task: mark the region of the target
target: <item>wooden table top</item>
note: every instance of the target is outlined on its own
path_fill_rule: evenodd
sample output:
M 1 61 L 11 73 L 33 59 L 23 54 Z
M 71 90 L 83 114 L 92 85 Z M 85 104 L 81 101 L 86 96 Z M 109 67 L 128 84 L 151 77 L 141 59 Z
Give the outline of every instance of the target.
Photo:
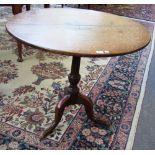
M 18 14 L 11 18 L 6 25 L 6 29 L 12 36 L 21 41 L 30 45 L 56 53 L 73 56 L 110 56 L 121 55 L 131 53 L 136 51 L 144 47 L 149 43 L 150 39 L 150 35 L 146 28 L 142 25 L 138 23 L 123 17 L 97 11 L 87 10 L 82 9 L 60 8 L 52 8 L 50 9 L 39 9 Z

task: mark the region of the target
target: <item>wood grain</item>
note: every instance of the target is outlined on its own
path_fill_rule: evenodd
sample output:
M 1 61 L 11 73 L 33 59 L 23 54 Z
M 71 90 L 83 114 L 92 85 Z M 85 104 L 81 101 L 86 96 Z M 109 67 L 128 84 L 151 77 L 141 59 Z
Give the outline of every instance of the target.
M 136 51 L 144 47 L 149 43 L 150 39 L 150 35 L 147 29 L 142 25 L 138 23 L 123 17 L 107 13 L 96 11 L 82 9 L 60 8 L 52 8 L 50 9 L 39 9 L 18 14 L 11 18 L 6 25 L 7 31 L 13 36 L 23 42 L 36 47 L 51 51 L 51 52 L 56 53 L 73 56 L 79 56 L 83 57 L 88 56 L 102 56 L 102 57 L 119 55 L 131 53 Z

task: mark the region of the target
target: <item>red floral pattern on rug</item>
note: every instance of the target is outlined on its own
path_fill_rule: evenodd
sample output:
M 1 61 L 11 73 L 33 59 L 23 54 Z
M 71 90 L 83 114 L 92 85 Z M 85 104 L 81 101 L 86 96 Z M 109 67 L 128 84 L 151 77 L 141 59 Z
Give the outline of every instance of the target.
M 107 128 L 104 126 L 95 124 L 89 120 L 88 120 L 83 106 L 71 106 L 66 108 L 63 119 L 57 128 L 48 138 L 43 141 L 39 142 L 39 135 L 51 122 L 51 116 L 53 119 L 54 110 L 54 106 L 57 102 L 58 91 L 59 93 L 65 85 L 61 83 L 61 79 L 51 83 L 51 89 L 42 88 L 38 90 L 38 85 L 33 84 L 29 85 L 23 85 L 15 89 L 12 93 L 13 96 L 6 96 L 1 89 L 0 92 L 0 106 L 1 110 L 0 123 L 0 149 L 75 149 L 125 149 L 127 143 L 138 98 L 140 93 L 142 81 L 144 76 L 145 69 L 148 59 L 150 53 L 151 43 L 146 48 L 136 53 L 124 56 L 112 58 L 105 67 L 96 64 L 97 59 L 90 59 L 91 65 L 85 67 L 89 74 L 82 79 L 79 84 L 81 91 L 90 96 L 94 103 L 94 111 L 102 116 L 105 115 L 112 121 L 112 128 Z M 36 54 L 36 58 L 42 62 L 47 55 L 37 52 L 29 55 Z M 142 22 L 149 30 L 152 34 L 154 26 L 150 23 Z M 43 75 L 44 80 L 49 77 L 46 73 L 43 74 L 39 72 L 34 72 L 37 79 L 37 76 Z M 63 130 L 64 123 L 68 125 L 67 129 Z M 43 69 L 48 69 L 48 67 L 43 67 Z M 43 80 L 39 85 L 40 86 L 42 84 Z M 53 57 L 53 61 L 55 56 L 50 56 Z M 68 84 L 67 80 L 65 84 Z M 41 62 L 40 64 L 45 64 Z M 49 64 L 48 62 L 45 66 Z
M 2 61 L 0 59 L 0 83 L 8 83 L 8 81 L 14 79 L 18 77 L 17 70 L 18 70 L 15 64 L 10 60 L 6 60 Z
M 48 64 L 46 63 L 41 63 L 38 65 L 33 66 L 31 70 L 32 70 L 33 74 L 36 74 L 38 77 L 37 81 L 33 82 L 33 84 L 39 85 L 40 84 L 42 80 L 47 79 L 51 79 L 55 80 L 56 79 L 60 79 L 66 76 L 67 76 L 67 69 L 62 66 L 64 65 L 60 62 L 52 62 Z
M 153 4 L 109 4 L 105 5 L 101 4 L 95 4 L 97 5 L 91 4 L 93 5 L 89 5 L 89 9 L 94 10 L 102 11 L 105 12 L 119 15 L 124 16 L 140 19 L 151 21 L 155 21 L 155 5 Z M 79 6 L 81 7 L 79 8 L 83 8 L 88 9 L 88 5 L 84 4 Z M 76 7 L 78 6 L 72 5 L 68 5 L 72 7 Z

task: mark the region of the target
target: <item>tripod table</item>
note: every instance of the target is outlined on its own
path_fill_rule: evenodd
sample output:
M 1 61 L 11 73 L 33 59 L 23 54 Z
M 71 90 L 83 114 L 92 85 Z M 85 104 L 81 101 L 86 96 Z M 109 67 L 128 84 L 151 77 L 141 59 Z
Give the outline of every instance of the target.
M 11 18 L 6 25 L 6 28 L 9 34 L 13 36 L 18 42 L 19 52 L 19 56 L 23 55 L 22 54 L 20 46 L 21 43 L 27 44 L 37 48 L 47 50 L 53 53 L 65 55 L 72 56 L 72 61 L 71 72 L 68 76 L 69 81 L 70 85 L 64 91 L 64 95 L 60 101 L 56 106 L 55 111 L 55 117 L 54 121 L 50 127 L 44 131 L 40 137 L 40 139 L 43 139 L 49 135 L 55 128 L 61 120 L 65 107 L 74 104 L 83 104 L 85 108 L 87 116 L 94 122 L 110 126 L 111 122 L 106 117 L 102 116 L 94 116 L 93 109 L 93 104 L 90 98 L 80 93 L 77 85 L 80 80 L 80 62 L 81 58 L 86 57 L 109 57 L 123 55 L 135 52 L 145 47 L 149 43 L 150 39 L 150 35 L 146 28 L 139 23 L 126 18 L 111 14 L 102 12 L 82 9 L 60 8 L 52 8 L 50 9 L 39 9 L 21 13 Z

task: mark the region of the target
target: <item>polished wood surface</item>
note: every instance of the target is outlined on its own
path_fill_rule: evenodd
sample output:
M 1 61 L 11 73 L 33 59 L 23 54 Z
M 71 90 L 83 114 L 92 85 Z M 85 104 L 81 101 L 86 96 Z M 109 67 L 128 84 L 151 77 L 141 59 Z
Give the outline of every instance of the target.
M 62 54 L 74 56 L 112 56 L 126 54 L 131 53 L 142 48 L 148 44 L 150 40 L 150 35 L 146 28 L 140 24 L 131 20 L 119 16 L 101 12 L 97 11 L 87 10 L 82 9 L 60 8 L 52 8 L 50 9 L 39 9 L 27 12 L 21 13 L 13 17 L 6 25 L 7 31 L 17 39 L 25 43 L 44 49 L 57 53 Z

